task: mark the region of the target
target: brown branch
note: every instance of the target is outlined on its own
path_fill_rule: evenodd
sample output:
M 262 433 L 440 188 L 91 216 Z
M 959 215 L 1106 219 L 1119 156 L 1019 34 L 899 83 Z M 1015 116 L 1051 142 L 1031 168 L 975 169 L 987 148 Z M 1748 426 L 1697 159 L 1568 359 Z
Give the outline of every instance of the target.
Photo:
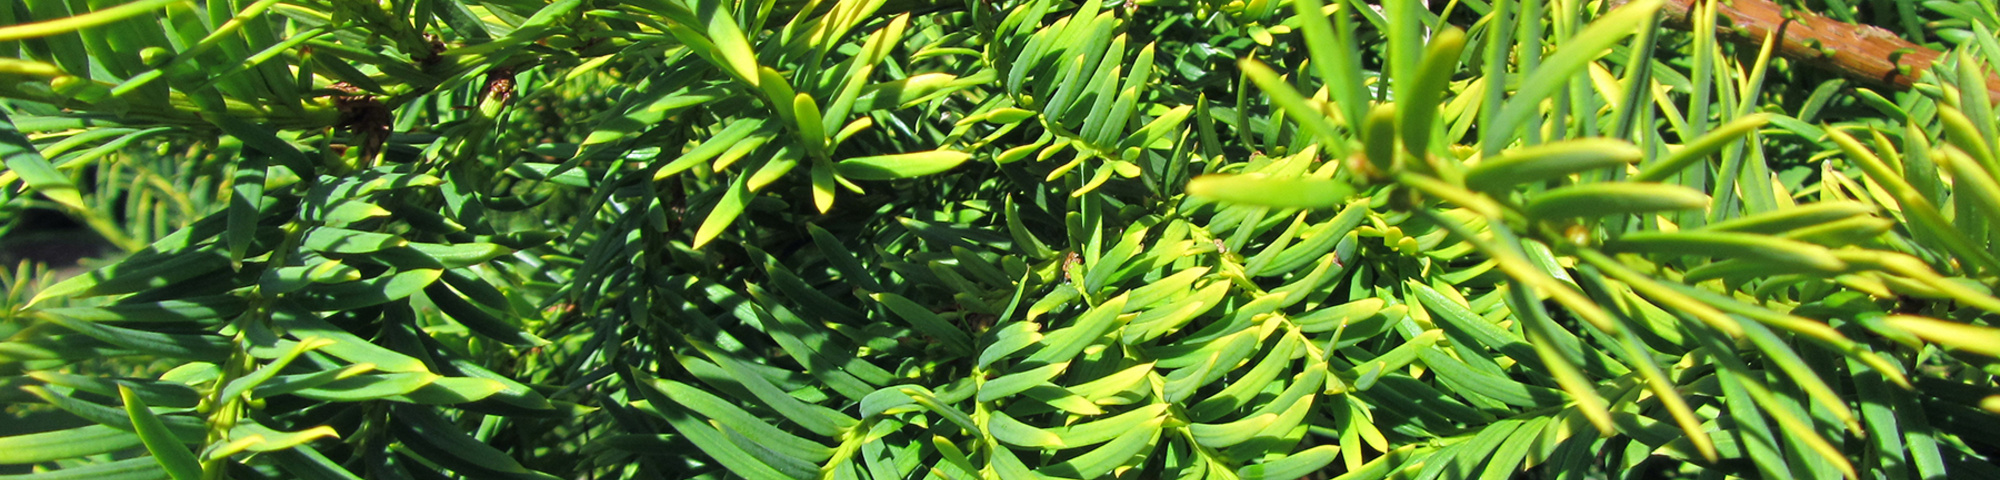
M 1731 0 L 1717 3 L 1716 27 L 1723 38 L 1742 44 L 1760 46 L 1771 31 L 1778 30 L 1783 37 L 1775 50 L 1778 55 L 1811 65 L 1832 70 L 1848 78 L 1907 90 L 1940 56 L 1939 52 L 1908 41 L 1880 27 L 1848 24 L 1810 12 L 1787 9 L 1765 0 Z M 1661 11 L 1668 26 L 1685 30 L 1691 28 L 1690 14 L 1699 0 L 1667 0 Z M 2000 98 L 2000 78 L 1987 76 L 1986 86 L 1992 98 Z

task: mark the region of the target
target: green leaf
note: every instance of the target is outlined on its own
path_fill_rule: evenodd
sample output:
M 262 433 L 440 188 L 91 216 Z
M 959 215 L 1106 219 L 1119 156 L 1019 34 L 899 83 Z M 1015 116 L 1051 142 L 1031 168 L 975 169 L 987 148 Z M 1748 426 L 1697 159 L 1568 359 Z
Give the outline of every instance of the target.
M 324 370 L 308 374 L 280 375 L 261 381 L 250 393 L 250 398 L 255 399 L 289 394 L 306 389 L 318 387 L 335 381 L 353 377 L 376 370 L 372 364 L 360 364 L 338 369 Z M 240 379 L 230 385 L 234 386 L 244 380 Z
M 1293 119 L 1305 127 L 1306 131 L 1330 143 L 1339 142 L 1338 138 L 1334 136 L 1334 126 L 1330 119 L 1274 71 L 1262 63 L 1252 59 L 1247 58 L 1239 63 L 1245 75 L 1250 79 Z
M 725 2 L 709 0 L 695 2 L 694 14 L 697 20 L 703 22 L 706 36 L 713 42 L 714 50 L 712 54 L 724 61 L 722 66 L 740 78 L 748 80 L 752 85 L 757 85 L 759 76 L 755 55 L 744 32 L 730 13 L 728 6 Z
M 50 384 L 108 396 L 117 396 L 121 387 L 130 388 L 150 405 L 158 405 L 170 408 L 193 408 L 202 400 L 203 395 L 187 385 L 171 381 L 158 381 L 143 379 L 78 375 L 46 370 L 29 372 L 27 376 Z
M 1506 145 L 1540 108 L 1544 102 L 1560 88 L 1564 88 L 1570 83 L 1562 79 L 1574 78 L 1598 57 L 1609 53 L 1613 45 L 1630 35 L 1650 26 L 1646 24 L 1664 4 L 1664 0 L 1636 0 L 1610 11 L 1573 36 L 1531 72 L 1526 74 L 1520 88 L 1491 122 L 1499 125 L 1486 125 L 1492 130 L 1485 135 L 1484 143 Z
M 327 458 L 309 446 L 300 446 L 296 448 L 282 449 L 267 454 L 282 461 L 275 462 L 286 472 L 308 480 L 360 480 L 360 477 L 350 472 L 345 468 Z
M 1772 120 L 1771 114 L 1757 113 L 1738 118 L 1711 131 L 1701 137 L 1688 142 L 1684 146 L 1665 157 L 1647 165 L 1631 180 L 1642 182 L 1652 182 L 1663 181 L 1680 172 L 1693 163 L 1703 159 L 1755 131 Z
M 333 342 L 319 349 L 323 352 L 356 364 L 364 364 L 385 372 L 400 373 L 429 372 L 429 368 L 421 361 L 401 353 L 374 344 L 330 323 L 313 313 L 295 308 L 279 308 L 273 314 L 274 324 L 285 329 L 287 334 L 302 340 L 310 338 L 323 338 Z
M 1400 88 L 1397 112 L 1405 151 L 1417 158 L 1424 158 L 1429 155 L 1430 139 L 1440 106 L 1439 102 L 1458 65 L 1460 55 L 1465 45 L 1466 33 L 1455 26 L 1448 26 L 1435 32 L 1425 50 L 1419 67 L 1414 78 L 1398 78 L 1396 84 Z M 1397 22 L 1401 25 L 1411 22 Z
M 1334 445 L 1320 445 L 1281 458 L 1243 467 L 1236 473 L 1242 478 L 1248 480 L 1275 479 L 1293 479 L 1307 476 L 1331 464 L 1339 453 L 1339 447 Z
M 75 466 L 34 474 L 0 476 L 0 479 L 13 480 L 159 480 L 170 478 L 162 469 L 160 463 L 151 457 L 139 457 L 124 460 Z
M 405 404 L 391 408 L 389 428 L 403 445 L 424 458 L 470 476 L 524 480 L 554 480 L 559 477 L 528 469 L 504 452 L 474 438 L 439 415 L 435 409 Z
M 99 307 L 48 308 L 41 311 L 48 314 L 88 322 L 151 322 L 170 323 L 214 321 L 236 316 L 247 308 L 247 303 L 243 298 L 232 295 L 216 295 L 155 302 L 139 302 L 121 303 Z
M 1584 218 L 1653 213 L 1704 208 L 1709 205 L 1710 197 L 1693 189 L 1676 185 L 1650 183 L 1600 182 L 1567 186 L 1547 191 L 1532 198 L 1525 209 L 1530 216 L 1543 219 Z
M 696 344 L 703 354 L 733 376 L 730 380 L 741 386 L 757 399 L 786 418 L 821 436 L 835 437 L 860 422 L 838 411 L 822 406 L 805 402 L 784 391 L 731 356 L 706 345 Z M 683 364 L 692 359 L 683 359 Z
M 693 412 L 726 426 L 736 432 L 752 438 L 775 451 L 812 462 L 823 462 L 833 454 L 833 449 L 782 430 L 758 418 L 734 403 L 687 384 L 664 379 L 653 379 L 642 375 L 638 377 L 649 386 L 677 404 Z
M 984 402 L 995 401 L 1018 394 L 1031 388 L 1045 384 L 1068 368 L 1069 362 L 1058 362 L 1020 371 L 1006 374 L 982 383 L 979 389 L 978 400 Z M 1018 338 L 1030 338 L 1026 334 Z
M 1142 461 L 1138 455 L 1154 444 L 1160 436 L 1164 417 L 1155 417 L 1131 429 L 1120 433 L 1118 437 L 1090 451 L 1064 461 L 1038 469 L 1038 473 L 1073 478 L 1100 478 L 1116 469 Z
M 294 395 L 317 400 L 332 402 L 356 402 L 383 399 L 412 392 L 442 378 L 438 375 L 426 372 L 416 373 L 394 373 L 359 375 L 291 392 Z
M 331 284 L 315 284 L 286 296 L 298 305 L 312 311 L 328 311 L 345 310 L 381 304 L 405 298 L 422 290 L 437 280 L 443 271 L 436 269 L 416 269 L 359 281 Z
M 383 399 L 415 404 L 432 405 L 452 405 L 473 402 L 488 398 L 507 389 L 507 384 L 495 380 L 483 378 L 443 377 L 432 381 L 406 393 L 382 397 Z
M 1090 309 L 1078 317 L 1072 326 L 1052 331 L 1044 336 L 1045 346 L 1023 361 L 1023 365 L 1036 364 L 1049 364 L 1067 362 L 1114 328 L 1122 314 L 1128 297 L 1121 295 Z
M 234 344 L 224 337 L 210 335 L 161 333 L 78 321 L 62 317 L 43 315 L 44 320 L 109 344 L 152 355 L 175 359 L 221 362 L 226 360 L 235 349 Z
M 9 172 L 24 180 L 28 186 L 69 209 L 80 211 L 87 208 L 76 187 L 67 176 L 58 171 L 15 126 L 4 112 L 0 112 L 0 161 L 3 161 Z
M 411 242 L 407 246 L 437 261 L 442 268 L 453 269 L 486 263 L 500 257 L 514 253 L 515 249 L 494 243 L 472 242 L 447 245 L 433 243 Z
M 49 36 L 81 29 L 109 24 L 133 17 L 144 15 L 176 2 L 173 0 L 142 0 L 64 18 L 0 27 L 0 41 L 12 41 Z
M 1646 232 L 1630 234 L 1606 245 L 1606 250 L 1612 252 L 1632 252 L 1738 258 L 1825 272 L 1840 272 L 1848 266 L 1824 247 L 1807 243 L 1754 234 L 1715 232 Z
M 972 341 L 965 332 L 928 309 L 900 295 L 885 292 L 870 295 L 873 300 L 880 302 L 918 331 L 939 342 L 948 350 L 958 355 L 969 356 L 974 354 Z
M 225 254 L 204 248 L 199 250 L 166 254 L 127 257 L 125 261 L 67 279 L 41 290 L 30 303 L 38 304 L 48 299 L 70 296 L 79 297 L 131 293 L 149 289 L 165 287 L 229 267 L 229 258 Z
M 1513 188 L 1518 184 L 1546 181 L 1601 168 L 1618 167 L 1639 161 L 1644 154 L 1639 148 L 1626 141 L 1600 138 L 1586 138 L 1546 144 L 1509 151 L 1499 157 L 1487 159 L 1465 172 L 1466 188 L 1488 192 L 1502 192 Z
M 366 254 L 389 248 L 405 246 L 410 243 L 397 235 L 359 231 L 329 227 L 319 227 L 307 233 L 301 243 L 304 248 L 324 253 L 347 254 Z
M 1910 315 L 1891 315 L 1886 320 L 1891 327 L 1909 332 L 1918 337 L 1951 349 L 1993 357 L 2000 358 L 2000 329 Z
M 239 423 L 231 432 L 231 438 L 242 439 L 236 442 L 232 442 L 232 446 L 241 445 L 241 451 L 264 453 L 294 449 L 312 441 L 323 438 L 338 438 L 337 432 L 331 426 L 321 425 L 295 432 L 287 432 L 275 430 L 253 421 Z
M 0 464 L 30 464 L 83 457 L 118 451 L 142 445 L 141 439 L 132 432 L 103 425 L 91 425 L 82 427 L 29 434 L 0 437 Z
M 60 409 L 85 420 L 125 431 L 136 431 L 131 416 L 121 408 L 106 406 L 91 401 L 80 399 L 38 386 L 21 387 L 25 391 Z M 167 431 L 181 442 L 187 444 L 198 444 L 205 441 L 206 433 L 206 424 L 200 419 L 184 416 L 170 416 L 156 419 L 161 421 Z
M 1523 469 L 1522 463 L 1531 455 L 1537 443 L 1541 442 L 1546 426 L 1552 421 L 1552 417 L 1536 417 L 1525 421 L 1494 449 L 1491 456 L 1479 467 L 1485 471 L 1479 480 L 1505 480 L 1514 476 Z
M 1215 201 L 1280 208 L 1327 208 L 1343 204 L 1347 198 L 1355 193 L 1354 187 L 1338 180 L 1314 178 L 1275 178 L 1259 173 L 1247 174 L 1225 175 L 1214 174 L 1201 176 L 1190 180 L 1186 188 L 1187 193 L 1195 197 Z
M 522 348 L 532 348 L 547 345 L 552 343 L 526 330 L 525 325 L 499 317 L 468 301 L 451 289 L 444 283 L 438 282 L 424 288 L 427 298 L 444 314 L 474 333 Z
M 1061 446 L 1072 448 L 1094 445 L 1110 441 L 1128 432 L 1159 420 L 1168 410 L 1171 405 L 1163 403 L 1152 403 L 1117 414 L 1100 418 L 1087 422 L 1049 429 L 1060 441 Z M 1150 373 L 1150 368 L 1138 372 Z
M 227 211 L 228 219 L 228 228 L 224 235 L 231 263 L 240 263 L 249 249 L 254 238 L 260 215 L 259 207 L 263 201 L 266 172 L 264 156 L 246 156 L 239 164 L 233 178 L 232 193 Z
M 795 478 L 780 472 L 767 463 L 747 452 L 741 447 L 729 441 L 725 434 L 712 426 L 675 409 L 663 410 L 665 418 L 674 429 L 708 456 L 728 468 L 731 473 L 754 480 L 796 480 Z
M 890 180 L 928 176 L 949 170 L 971 158 L 971 154 L 950 150 L 934 150 L 930 151 L 849 158 L 834 164 L 835 169 L 841 177 L 858 180 Z
M 703 219 L 695 234 L 692 246 L 698 249 L 706 245 L 722 233 L 724 229 L 734 222 L 749 202 L 752 195 L 748 188 L 749 174 L 737 174 L 735 179 L 727 184 L 721 198 Z
M 1030 448 L 1059 449 L 1067 446 L 1061 437 L 1055 433 L 1025 424 L 1013 418 L 1002 411 L 993 411 L 987 425 L 987 430 L 996 440 L 1012 445 Z
M 120 386 L 120 396 L 139 438 L 163 469 L 175 480 L 197 480 L 201 478 L 203 469 L 192 451 L 182 444 L 168 428 L 130 388 Z
M 1821 201 L 1789 208 L 1784 208 L 1702 226 L 1702 230 L 1725 231 L 1777 235 L 1818 225 L 1835 222 L 1873 213 L 1876 209 L 1864 203 L 1848 201 Z

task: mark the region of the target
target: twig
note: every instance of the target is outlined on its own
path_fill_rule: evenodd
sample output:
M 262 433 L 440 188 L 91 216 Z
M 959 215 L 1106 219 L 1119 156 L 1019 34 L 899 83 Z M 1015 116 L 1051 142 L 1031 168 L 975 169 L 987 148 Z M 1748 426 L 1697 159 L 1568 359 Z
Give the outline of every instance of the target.
M 1722 37 L 1743 44 L 1760 45 L 1771 31 L 1778 30 L 1783 37 L 1776 50 L 1779 55 L 1836 72 L 1847 77 L 1880 85 L 1908 89 L 1941 56 L 1939 52 L 1906 40 L 1884 29 L 1870 25 L 1848 24 L 1807 11 L 1790 10 L 1765 0 L 1733 0 L 1718 2 L 1716 25 Z M 1690 15 L 1698 0 L 1667 0 L 1661 11 L 1668 26 L 1685 30 L 1691 28 Z M 1988 75 L 1986 85 L 1993 98 L 2000 98 L 2000 79 Z

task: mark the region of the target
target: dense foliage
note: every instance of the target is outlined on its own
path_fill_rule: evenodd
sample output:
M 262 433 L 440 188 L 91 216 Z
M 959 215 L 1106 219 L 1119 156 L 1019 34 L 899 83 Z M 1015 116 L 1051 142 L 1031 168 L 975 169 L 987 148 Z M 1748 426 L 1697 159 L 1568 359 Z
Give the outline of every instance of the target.
M 1989 83 L 2000 63 L 2000 10 L 1992 0 L 1787 0 L 1782 6 L 1875 25 L 1945 54 L 1908 87 L 1847 80 L 1726 35 L 1747 30 L 1708 2 L 1528 0 L 1249 1 L 569 0 L 142 0 L 135 2 L 20 0 L 0 9 L 1 215 L 13 237 L 33 210 L 57 210 L 125 253 L 68 279 L 27 264 L 8 275 L 0 334 L 0 478 L 1005 478 L 1920 478 L 1999 476 L 2000 319 L 2000 140 Z M 1684 32 L 1667 29 L 1662 6 L 1688 13 Z M 1861 54 L 1814 42 L 1821 59 Z

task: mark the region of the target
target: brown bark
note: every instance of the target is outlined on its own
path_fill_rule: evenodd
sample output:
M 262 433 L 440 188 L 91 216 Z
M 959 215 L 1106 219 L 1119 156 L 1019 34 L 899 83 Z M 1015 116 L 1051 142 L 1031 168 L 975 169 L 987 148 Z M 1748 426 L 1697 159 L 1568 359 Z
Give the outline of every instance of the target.
M 1844 76 L 1878 85 L 1907 89 L 1928 69 L 1941 54 L 1937 51 L 1915 44 L 1879 27 L 1848 24 L 1810 12 L 1785 9 L 1766 0 L 1729 0 L 1717 4 L 1716 28 L 1724 39 L 1759 47 L 1772 30 L 1778 30 L 1782 36 L 1776 51 L 1778 55 L 1811 65 L 1832 70 Z M 1681 29 L 1691 29 L 1690 13 L 1700 0 L 1667 0 L 1661 12 L 1668 26 Z M 1986 86 L 1993 98 L 2000 98 L 2000 78 L 1987 76 Z

